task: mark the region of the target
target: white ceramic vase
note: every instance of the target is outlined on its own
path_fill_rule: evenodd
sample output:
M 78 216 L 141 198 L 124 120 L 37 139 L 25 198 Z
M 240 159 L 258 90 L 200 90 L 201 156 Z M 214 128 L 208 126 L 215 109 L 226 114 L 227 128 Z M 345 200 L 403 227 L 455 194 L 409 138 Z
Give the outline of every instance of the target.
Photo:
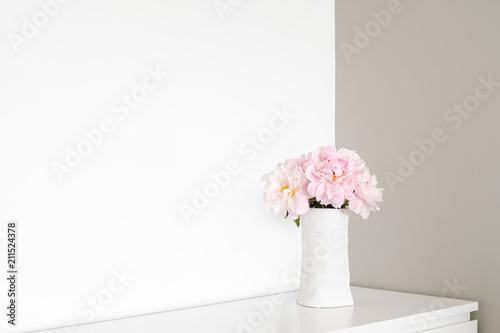
M 354 304 L 350 288 L 350 279 L 348 253 L 348 224 L 349 214 L 347 209 L 312 208 L 305 214 L 301 216 L 300 224 L 302 229 L 302 264 L 298 303 L 305 306 L 318 308 L 350 306 Z

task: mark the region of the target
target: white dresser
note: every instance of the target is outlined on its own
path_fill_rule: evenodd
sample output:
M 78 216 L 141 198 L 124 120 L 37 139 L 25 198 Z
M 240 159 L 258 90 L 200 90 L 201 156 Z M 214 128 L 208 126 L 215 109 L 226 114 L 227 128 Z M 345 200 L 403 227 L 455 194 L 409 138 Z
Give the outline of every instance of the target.
M 110 333 L 114 332 L 127 333 L 261 333 L 404 333 L 416 332 L 437 333 L 477 333 L 477 321 L 470 321 L 470 313 L 478 309 L 478 303 L 474 302 L 356 287 L 351 288 L 356 305 L 350 307 L 323 309 L 307 308 L 296 304 L 297 292 L 286 293 L 173 311 L 84 325 L 80 327 L 53 329 L 43 333 L 68 333 L 72 332 L 91 333 Z

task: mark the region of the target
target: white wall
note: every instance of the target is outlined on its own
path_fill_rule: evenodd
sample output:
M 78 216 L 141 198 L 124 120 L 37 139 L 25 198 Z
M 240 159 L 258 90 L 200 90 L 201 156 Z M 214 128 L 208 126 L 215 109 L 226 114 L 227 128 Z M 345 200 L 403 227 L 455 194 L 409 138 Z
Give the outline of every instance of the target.
M 401 1 L 389 23 L 378 31 L 372 11 L 387 9 L 389 0 L 338 0 L 336 6 L 337 81 L 336 92 L 337 145 L 357 150 L 385 188 L 381 210 L 365 222 L 354 216 L 350 228 L 350 248 L 352 284 L 378 288 L 452 297 L 479 301 L 480 310 L 473 316 L 479 319 L 480 333 L 496 332 L 500 326 L 500 298 L 498 254 L 500 250 L 500 229 L 498 208 L 500 203 L 500 165 L 498 125 L 500 121 L 500 45 L 498 35 L 500 28 L 500 2 L 495 0 L 468 1 L 464 0 L 439 0 Z M 415 140 L 425 141 L 436 128 L 439 139 L 443 135 L 447 138 L 421 160 Z M 374 30 L 366 46 L 360 38 L 356 53 L 346 57 L 341 48 L 355 45 L 356 26 L 364 30 L 366 24 Z M 474 111 L 465 111 L 462 116 L 453 111 L 454 104 L 470 103 L 469 109 L 474 109 L 476 92 L 482 99 Z M 398 170 L 401 157 L 420 164 L 412 170 Z M 491 75 L 496 84 L 491 91 L 482 86 L 480 77 L 487 78 Z M 392 189 L 386 177 L 393 177 L 390 173 L 400 176 Z M 440 307 L 438 302 L 429 306 Z
M 265 211 L 259 179 L 279 162 L 334 141 L 334 28 L 333 1 L 256 0 L 249 2 L 184 0 L 170 1 L 118 0 L 50 2 L 48 23 L 39 1 L 1 1 L 0 99 L 0 222 L 3 233 L 7 220 L 19 221 L 19 268 L 18 327 L 8 326 L 2 310 L 0 331 L 20 331 L 89 322 L 289 290 L 297 288 L 296 268 L 300 259 L 300 233 L 292 222 Z M 182 204 L 192 206 L 196 191 L 213 182 L 209 173 L 229 169 L 236 171 L 204 208 L 201 201 L 188 225 L 179 210 Z M 79 149 L 92 149 L 79 163 L 71 156 L 74 165 L 62 171 L 60 182 L 53 169 L 54 161 L 65 165 L 69 149 Z M 123 95 L 135 93 L 139 100 L 144 83 L 149 88 L 143 101 L 128 107 Z M 1 278 L 0 303 L 6 302 L 6 280 Z M 32 21 L 34 16 L 40 27 L 29 30 L 22 18 Z M 92 131 L 95 143 L 89 147 L 83 131 Z M 0 270 L 5 271 L 4 254 L 0 254 Z M 108 131 L 101 138 L 96 129 Z M 153 81 L 151 72 L 156 72 L 157 82 Z M 236 319 L 227 326 L 237 327 Z M 124 272 L 129 278 L 116 278 Z M 219 14 L 213 4 L 221 5 Z

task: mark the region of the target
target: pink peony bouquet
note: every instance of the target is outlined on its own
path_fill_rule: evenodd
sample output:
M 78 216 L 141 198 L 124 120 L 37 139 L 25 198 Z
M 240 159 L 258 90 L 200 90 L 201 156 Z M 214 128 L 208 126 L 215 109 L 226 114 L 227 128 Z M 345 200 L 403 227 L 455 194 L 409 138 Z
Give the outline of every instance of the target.
M 371 211 L 380 210 L 376 203 L 382 201 L 382 189 L 376 187 L 377 183 L 375 176 L 370 174 L 364 162 L 356 152 L 342 148 L 337 150 L 334 146 L 325 146 L 297 159 L 291 159 L 277 165 L 276 169 L 263 177 L 262 182 L 264 193 L 264 199 L 268 208 L 280 215 L 286 217 L 290 216 L 299 227 L 300 223 L 300 216 L 305 213 L 311 208 L 332 208 L 336 209 L 347 208 L 367 219 Z

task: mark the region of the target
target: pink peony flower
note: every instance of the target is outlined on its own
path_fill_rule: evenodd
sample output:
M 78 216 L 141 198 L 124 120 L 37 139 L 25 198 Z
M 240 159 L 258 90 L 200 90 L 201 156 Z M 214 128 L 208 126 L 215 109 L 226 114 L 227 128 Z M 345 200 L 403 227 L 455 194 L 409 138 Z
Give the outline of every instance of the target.
M 356 186 L 357 166 L 360 162 L 360 158 L 354 152 L 342 149 L 337 152 L 336 148 L 332 146 L 321 147 L 310 154 L 309 159 L 304 165 L 305 173 L 307 178 L 310 182 L 307 188 L 309 194 L 314 197 L 324 205 L 331 204 L 334 208 L 339 208 L 348 200 L 354 199 L 354 191 Z
M 288 215 L 295 219 L 309 210 L 309 197 L 307 191 L 307 179 L 301 166 L 299 166 L 296 160 L 289 160 L 282 164 L 279 164 L 273 172 L 263 177 L 262 184 L 264 188 L 264 196 L 268 209 L 272 209 L 276 213 L 282 216 Z
M 334 146 L 324 146 L 306 155 L 302 154 L 300 158 L 288 160 L 278 165 L 274 171 L 263 178 L 264 198 L 268 207 L 278 214 L 284 216 L 290 215 L 299 226 L 299 216 L 309 210 L 309 200 L 313 199 L 311 203 L 312 207 L 321 207 L 326 209 L 347 207 L 365 219 L 369 217 L 370 211 L 380 210 L 377 203 L 382 201 L 382 189 L 376 187 L 377 183 L 375 176 L 371 175 L 363 160 L 353 150 L 341 149 L 337 150 Z
M 303 154 L 298 158 L 292 159 L 288 159 L 283 163 L 279 163 L 278 166 L 281 166 L 291 161 L 293 161 L 297 163 L 297 165 L 303 169 L 303 171 L 305 171 L 303 168 L 304 164 L 308 161 L 307 156 L 304 154 Z
M 324 205 L 331 204 L 334 208 L 339 208 L 348 201 L 348 207 L 356 213 L 361 215 L 364 219 L 368 218 L 370 212 L 379 209 L 376 203 L 382 201 L 382 189 L 375 188 L 377 183 L 375 176 L 371 176 L 364 162 L 357 153 L 351 150 L 343 149 L 336 150 L 332 145 L 320 148 L 309 155 L 309 161 L 304 164 L 306 176 L 310 182 L 308 186 L 308 193 L 319 201 Z
M 377 183 L 375 175 L 370 175 L 368 168 L 364 167 L 363 172 L 360 176 L 354 194 L 355 198 L 349 201 L 349 209 L 356 213 L 360 215 L 365 219 L 369 218 L 370 211 L 376 211 L 380 209 L 376 203 L 382 201 L 382 188 L 376 188 Z
M 297 159 L 296 160 L 297 164 L 304 170 L 305 173 L 304 165 L 308 160 L 307 156 L 304 154 L 303 154 Z

